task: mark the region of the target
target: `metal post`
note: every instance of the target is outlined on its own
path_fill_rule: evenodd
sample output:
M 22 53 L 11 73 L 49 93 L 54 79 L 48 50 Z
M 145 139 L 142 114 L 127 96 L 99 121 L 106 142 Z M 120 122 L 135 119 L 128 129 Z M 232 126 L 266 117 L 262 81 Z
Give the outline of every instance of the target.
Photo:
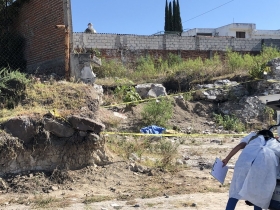
M 69 41 L 70 39 L 69 28 L 67 25 L 65 28 L 65 76 L 67 81 L 71 80 L 70 79 L 70 57 L 69 53 L 70 51 L 69 49 L 70 45 Z
M 70 42 L 69 42 L 70 40 L 69 27 L 64 25 L 56 25 L 56 28 L 64 29 L 65 31 L 65 78 L 68 82 L 70 79 L 70 56 L 69 52 L 70 54 L 69 48 L 70 50 Z

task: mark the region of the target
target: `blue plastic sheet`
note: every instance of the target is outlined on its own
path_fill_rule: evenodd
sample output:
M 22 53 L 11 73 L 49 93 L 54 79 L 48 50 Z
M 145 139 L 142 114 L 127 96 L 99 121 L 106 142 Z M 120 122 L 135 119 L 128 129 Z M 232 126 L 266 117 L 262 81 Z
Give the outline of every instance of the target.
M 149 134 L 161 134 L 167 129 L 165 128 L 154 125 L 150 125 L 152 126 L 145 127 L 140 129 L 141 134 L 142 133 Z

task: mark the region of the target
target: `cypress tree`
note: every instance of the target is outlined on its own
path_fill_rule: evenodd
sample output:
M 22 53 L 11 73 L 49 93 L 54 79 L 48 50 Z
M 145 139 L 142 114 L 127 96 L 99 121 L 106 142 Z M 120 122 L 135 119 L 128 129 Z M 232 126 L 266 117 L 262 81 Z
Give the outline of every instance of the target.
M 177 7 L 176 2 L 177 1 L 173 0 L 173 21 L 172 19 L 173 25 L 172 23 L 173 26 L 172 31 L 177 31 L 177 27 L 178 29 L 177 24 Z
M 169 11 L 168 4 L 167 0 L 166 0 L 165 11 L 165 24 L 164 29 L 165 31 L 169 31 L 170 30 L 169 15 Z
M 173 18 L 172 9 L 172 5 L 170 1 L 169 3 L 169 22 L 168 20 L 169 24 L 169 31 L 173 31 Z
M 176 17 L 177 21 L 177 31 L 181 32 L 182 33 L 183 32 L 182 19 L 181 21 L 180 9 L 179 0 L 177 0 L 177 19 Z
M 168 4 L 168 0 L 166 0 L 165 11 L 165 22 L 164 29 L 165 33 L 170 31 L 183 32 L 182 22 L 181 20 L 180 9 L 179 0 L 173 0 L 173 4 L 171 0 Z

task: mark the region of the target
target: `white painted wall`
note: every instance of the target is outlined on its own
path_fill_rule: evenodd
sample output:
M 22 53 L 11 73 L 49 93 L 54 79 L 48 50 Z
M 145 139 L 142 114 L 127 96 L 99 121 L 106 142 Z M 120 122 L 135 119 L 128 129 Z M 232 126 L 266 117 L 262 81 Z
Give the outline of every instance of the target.
M 280 39 L 280 30 L 255 30 L 257 31 L 253 31 L 252 38 L 263 39 Z
M 198 33 L 212 33 L 213 36 L 223 36 L 236 37 L 236 32 L 245 32 L 245 38 L 269 39 L 280 39 L 280 30 L 257 30 L 256 28 L 256 24 L 250 23 L 233 23 L 217 28 L 199 28 L 191 29 L 182 33 L 182 36 L 194 36 Z
M 231 24 L 217 28 L 216 31 L 217 32 L 219 33 L 219 36 L 227 36 L 236 37 L 236 32 L 245 32 L 245 38 L 252 38 L 252 36 L 251 35 L 253 30 L 255 30 L 256 26 L 255 24 L 245 23 L 233 23 Z
M 194 36 L 198 33 L 212 33 L 213 37 L 214 35 L 215 29 L 209 28 L 194 28 L 196 29 L 191 29 L 182 33 L 182 36 Z

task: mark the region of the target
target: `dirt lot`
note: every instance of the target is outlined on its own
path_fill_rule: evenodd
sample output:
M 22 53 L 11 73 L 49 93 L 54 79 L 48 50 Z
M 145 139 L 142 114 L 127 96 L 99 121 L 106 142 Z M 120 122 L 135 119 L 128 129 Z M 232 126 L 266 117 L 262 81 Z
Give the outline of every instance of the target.
M 153 168 L 140 172 L 135 172 L 130 169 L 132 162 L 123 159 L 107 149 L 107 154 L 110 158 L 111 162 L 104 166 L 91 166 L 75 171 L 63 171 L 57 170 L 52 173 L 34 172 L 27 172 L 23 174 L 15 176 L 8 176 L 0 181 L 0 209 L 95 209 L 99 210 L 122 209 L 203 209 L 215 210 L 224 209 L 227 201 L 229 185 L 232 175 L 234 169 L 229 169 L 224 185 L 221 184 L 210 175 L 212 165 L 216 157 L 224 158 L 233 147 L 239 142 L 240 138 L 226 137 L 216 137 L 206 136 L 205 138 L 183 137 L 180 138 L 168 137 L 168 141 L 181 141 L 180 145 L 178 149 L 178 158 L 183 162 L 178 165 L 178 170 L 171 172 L 164 171 Z M 170 123 L 179 127 L 187 129 L 189 127 L 202 132 L 210 128 L 206 122 L 209 121 L 208 116 L 212 110 L 209 104 L 198 103 L 188 105 L 188 110 L 176 105 L 174 108 L 174 116 Z M 119 118 L 120 123 L 119 130 L 123 130 L 132 129 L 139 115 L 139 107 L 126 112 L 124 111 L 120 112 L 128 118 L 126 119 Z M 244 201 L 240 201 L 238 205 L 237 209 L 253 209 L 245 205 Z M 104 109 L 100 117 L 102 121 L 109 115 Z M 196 107 L 199 111 L 199 115 L 190 107 Z M 238 155 L 228 164 L 233 165 Z
M 221 145 L 210 140 L 215 140 L 219 141 L 219 139 L 206 138 L 208 139 L 196 139 L 195 143 L 191 140 L 186 140 L 185 144 L 181 145 L 179 149 L 182 156 L 188 156 L 186 163 L 179 171 L 175 173 L 163 172 L 159 170 L 152 170 L 150 174 L 146 173 L 139 173 L 129 170 L 129 162 L 119 161 L 118 157 L 110 164 L 103 167 L 99 166 L 93 166 L 75 171 L 58 171 L 52 174 L 36 173 L 31 173 L 19 176 L 13 176 L 6 179 L 10 187 L 2 191 L 0 199 L 1 209 L 37 209 L 41 208 L 52 209 L 116 209 L 120 208 L 125 209 L 144 209 L 209 209 L 213 210 L 224 209 L 227 199 L 227 194 L 233 170 L 229 170 L 223 186 L 210 175 L 211 165 L 216 157 L 224 157 L 229 151 L 238 141 L 238 139 L 221 139 L 225 142 Z M 249 209 L 242 200 L 239 204 L 239 209 Z M 234 158 L 229 165 L 234 164 Z

